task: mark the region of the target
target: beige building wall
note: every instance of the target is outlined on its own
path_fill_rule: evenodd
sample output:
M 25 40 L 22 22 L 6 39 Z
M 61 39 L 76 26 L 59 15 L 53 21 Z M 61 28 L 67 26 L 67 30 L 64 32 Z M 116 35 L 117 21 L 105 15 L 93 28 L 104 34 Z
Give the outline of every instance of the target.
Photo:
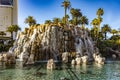
M 6 32 L 7 27 L 13 24 L 18 24 L 18 9 L 17 4 L 18 6 L 17 0 L 13 0 L 13 6 L 7 5 L 0 5 L 0 31 L 4 31 L 8 34 L 5 36 L 9 37 L 10 35 L 10 33 Z

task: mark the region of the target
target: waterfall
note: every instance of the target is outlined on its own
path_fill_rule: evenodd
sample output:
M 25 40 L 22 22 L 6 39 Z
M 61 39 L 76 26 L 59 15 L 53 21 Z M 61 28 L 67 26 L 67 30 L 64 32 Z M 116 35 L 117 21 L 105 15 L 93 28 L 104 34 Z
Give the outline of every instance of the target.
M 82 42 L 81 38 L 77 38 L 79 37 L 75 38 L 75 45 L 76 53 L 82 56 L 83 56 L 83 40 Z
M 92 39 L 89 37 L 87 31 L 83 30 L 82 30 L 78 27 L 74 26 L 76 27 L 67 30 L 58 26 L 53 26 L 39 25 L 41 26 L 34 27 L 30 27 L 27 32 L 21 32 L 17 35 L 16 42 L 17 45 L 13 47 L 15 50 L 15 51 L 13 50 L 16 55 L 20 57 L 20 60 L 22 60 L 24 56 L 26 59 L 27 57 L 33 59 L 33 56 L 35 60 L 49 60 L 47 59 L 52 58 L 56 61 L 59 56 L 61 58 L 62 53 L 66 52 L 78 54 L 82 56 L 87 53 L 90 58 L 91 58 L 92 55 L 94 50 Z
M 33 35 L 30 37 L 30 43 L 34 41 L 36 37 L 37 31 L 37 29 L 34 29 Z

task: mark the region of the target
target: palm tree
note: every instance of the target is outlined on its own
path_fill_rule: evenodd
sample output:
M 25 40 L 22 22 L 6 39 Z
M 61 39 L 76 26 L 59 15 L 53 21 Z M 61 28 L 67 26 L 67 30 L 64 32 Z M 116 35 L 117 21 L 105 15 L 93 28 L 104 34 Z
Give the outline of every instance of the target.
M 113 37 L 115 33 L 116 35 L 118 32 L 116 29 L 112 29 L 111 33 L 113 34 Z
M 69 20 L 69 24 L 72 24 L 73 26 L 74 22 L 71 18 L 71 20 Z
M 7 34 L 3 31 L 0 31 L 0 34 L 2 37 Z
M 71 5 L 69 1 L 68 0 L 64 0 L 64 2 L 62 2 L 62 7 L 64 7 L 64 12 L 65 22 L 64 22 L 66 25 L 67 18 L 66 20 L 67 15 L 66 17 L 67 9 L 68 9 L 72 6 Z
M 62 18 L 62 23 L 64 23 L 65 24 L 65 22 L 67 21 L 68 23 L 69 15 L 66 15 L 66 19 L 65 19 L 65 17 Z M 67 20 L 65 21 L 65 20 Z
M 7 28 L 7 32 L 10 32 L 11 34 L 11 38 L 13 38 L 13 32 L 16 32 L 16 34 L 18 30 L 22 30 L 21 29 L 18 25 L 12 25 L 8 27 Z
M 101 15 L 102 17 L 104 13 L 104 10 L 101 8 L 99 8 L 96 13 L 97 16 L 99 21 L 98 28 L 99 33 L 100 31 L 100 24 L 102 21 Z
M 12 25 L 12 26 L 14 30 L 14 32 L 19 32 L 17 31 L 22 29 L 18 26 L 18 25 Z
M 58 25 L 59 22 L 61 22 L 61 19 L 59 18 L 53 18 L 53 24 Z
M 106 41 L 107 33 L 107 32 L 111 32 L 111 29 L 109 25 L 108 24 L 104 24 L 102 28 L 102 33 L 104 33 L 105 39 Z
M 17 25 L 12 25 L 13 28 L 15 33 L 15 38 L 16 36 L 18 31 L 22 29 Z
M 49 25 L 53 22 L 51 20 L 47 20 L 46 19 L 45 24 L 49 24 Z
M 82 13 L 80 9 L 76 9 L 72 8 L 71 7 L 70 12 L 72 16 L 72 19 L 74 22 L 76 26 L 78 24 L 78 20 L 82 15 Z
M 94 42 L 97 38 L 97 27 L 93 27 L 90 31 L 90 36 L 93 38 Z
M 99 17 L 103 15 L 104 14 L 104 10 L 101 8 L 99 8 L 96 13 L 97 16 Z
M 87 25 L 88 25 L 88 20 L 86 16 L 82 16 L 80 19 L 80 24 L 82 24 L 82 28 L 84 29 L 84 26 Z
M 29 26 L 34 25 L 36 24 L 36 20 L 31 16 L 29 16 L 25 19 L 25 23 L 29 25 Z
M 13 34 L 14 30 L 12 26 L 7 27 L 7 30 L 6 31 L 11 33 L 11 38 L 13 38 Z
M 98 19 L 96 18 L 94 18 L 91 23 L 92 26 L 93 24 L 93 28 L 94 34 L 96 38 L 93 40 L 98 39 L 98 34 L 99 36 L 98 31 L 98 27 L 97 27 L 99 23 Z

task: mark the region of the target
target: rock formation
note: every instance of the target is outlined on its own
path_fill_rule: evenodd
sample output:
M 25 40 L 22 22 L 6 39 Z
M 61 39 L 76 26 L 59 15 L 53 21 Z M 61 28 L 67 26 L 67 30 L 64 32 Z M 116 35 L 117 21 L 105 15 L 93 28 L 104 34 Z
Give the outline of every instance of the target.
M 40 25 L 36 26 L 30 26 L 29 28 L 25 28 L 25 30 L 24 31 L 17 34 L 16 40 L 13 47 L 14 48 L 13 51 L 16 56 L 19 57 L 20 60 L 27 64 L 30 64 L 40 60 L 42 60 L 40 61 L 52 59 L 57 60 L 62 60 L 66 62 L 68 62 L 68 57 L 74 58 L 76 55 L 80 55 L 81 57 L 87 54 L 88 56 L 88 60 L 93 60 L 93 56 L 92 56 L 94 52 L 94 48 L 92 39 L 88 35 L 88 31 L 84 30 L 79 27 L 67 27 L 66 25 L 66 28 L 61 27 L 57 26 L 49 25 Z M 69 53 L 65 55 L 67 56 L 64 56 L 64 53 Z M 72 54 L 75 53 L 75 55 Z
M 54 59 L 49 59 L 47 63 L 47 69 L 51 70 L 54 69 L 55 69 L 55 64 L 53 60 Z
M 0 60 L 1 62 L 5 62 L 5 64 L 9 66 L 9 65 L 17 63 L 16 62 L 15 57 L 13 53 L 12 53 L 6 52 L 8 53 L 1 53 L 0 56 Z

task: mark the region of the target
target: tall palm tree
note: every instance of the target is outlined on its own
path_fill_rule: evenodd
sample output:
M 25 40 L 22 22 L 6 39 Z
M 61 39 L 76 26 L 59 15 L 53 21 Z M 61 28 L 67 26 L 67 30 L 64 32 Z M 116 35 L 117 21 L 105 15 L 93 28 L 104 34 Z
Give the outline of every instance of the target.
M 93 40 L 97 39 L 96 40 L 98 39 L 98 34 L 99 36 L 98 31 L 98 27 L 97 27 L 99 23 L 98 19 L 96 18 L 94 18 L 91 23 L 92 26 L 93 24 L 93 28 L 94 34 L 96 38 Z
M 113 37 L 115 33 L 116 35 L 118 32 L 116 29 L 112 29 L 111 33 L 113 34 Z
M 2 37 L 7 34 L 3 31 L 0 31 L 0 34 Z
M 97 16 L 99 17 L 103 15 L 104 14 L 104 10 L 101 8 L 99 8 L 96 13 Z
M 99 8 L 96 13 L 97 17 L 99 21 L 98 28 L 99 33 L 100 31 L 100 24 L 102 21 L 101 15 L 102 17 L 104 13 L 104 10 L 101 8 Z
M 36 24 L 36 20 L 31 16 L 28 16 L 25 20 L 24 22 L 29 25 L 29 26 L 34 25 Z
M 70 12 L 72 16 L 72 19 L 74 22 L 76 26 L 78 24 L 78 20 L 82 15 L 82 13 L 80 9 L 76 9 L 72 8 L 71 7 Z
M 97 18 L 94 18 L 91 23 L 92 26 L 93 24 L 93 27 L 97 27 L 99 23 L 99 22 Z
M 67 12 L 67 8 L 68 10 L 71 6 L 70 2 L 68 0 L 64 0 L 64 2 L 62 2 L 62 7 L 64 7 L 64 11 L 65 23 L 64 21 L 65 25 L 67 20 L 66 18 L 67 16 L 66 17 Z
M 82 24 L 82 28 L 84 29 L 85 25 L 88 25 L 88 20 L 86 16 L 82 16 L 80 19 L 80 24 Z
M 108 24 L 104 24 L 102 28 L 102 33 L 104 33 L 105 39 L 106 41 L 107 33 L 112 31 L 111 30 L 111 29 L 109 25 Z

